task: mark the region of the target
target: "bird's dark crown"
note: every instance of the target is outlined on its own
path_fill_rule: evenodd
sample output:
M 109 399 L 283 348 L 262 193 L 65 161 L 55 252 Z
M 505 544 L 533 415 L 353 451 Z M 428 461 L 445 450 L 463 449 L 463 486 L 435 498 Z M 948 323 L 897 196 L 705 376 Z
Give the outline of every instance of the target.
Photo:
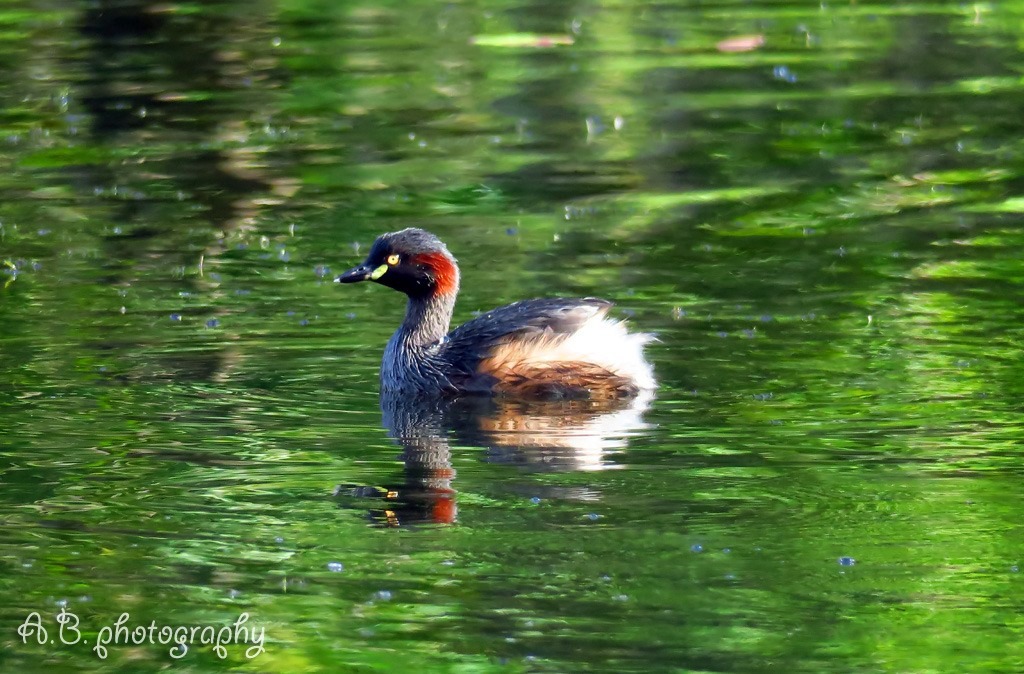
M 382 261 L 392 254 L 410 256 L 435 253 L 442 253 L 452 257 L 444 243 L 437 237 L 431 233 L 417 228 L 408 228 L 399 231 L 383 234 L 376 239 L 371 249 L 368 259 L 376 261 L 378 258 Z

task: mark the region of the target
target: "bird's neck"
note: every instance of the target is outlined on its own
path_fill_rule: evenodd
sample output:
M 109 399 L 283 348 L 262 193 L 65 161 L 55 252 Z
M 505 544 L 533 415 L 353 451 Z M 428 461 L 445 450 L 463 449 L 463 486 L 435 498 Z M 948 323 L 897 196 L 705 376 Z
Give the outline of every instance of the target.
M 424 298 L 410 297 L 407 306 L 405 317 L 394 337 L 408 347 L 415 348 L 423 348 L 440 341 L 447 335 L 454 308 L 457 292 L 435 294 Z

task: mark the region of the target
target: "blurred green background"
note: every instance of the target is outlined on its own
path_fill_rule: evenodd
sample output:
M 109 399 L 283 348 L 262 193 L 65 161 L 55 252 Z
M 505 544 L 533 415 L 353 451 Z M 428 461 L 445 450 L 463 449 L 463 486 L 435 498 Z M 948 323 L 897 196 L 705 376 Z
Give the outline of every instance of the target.
M 22 2 L 0 5 L 0 665 L 5 671 L 546 672 L 1000 672 L 1024 670 L 1022 439 L 1024 186 L 1022 2 L 563 2 Z M 649 350 L 661 385 L 655 399 L 619 409 L 500 407 L 381 411 L 376 378 L 382 348 L 402 315 L 402 297 L 378 287 L 337 287 L 330 276 L 359 261 L 377 233 L 419 225 L 441 236 L 461 262 L 463 285 L 455 321 L 524 297 L 591 294 L 616 301 L 616 315 L 660 338 Z M 228 645 L 226 658 L 198 642 L 178 661 L 161 644 L 111 644 L 105 661 L 91 650 L 101 630 L 127 611 L 134 625 L 231 625 L 243 611 L 266 630 L 266 652 L 246 659 L 244 645 Z M 60 608 L 76 613 L 85 645 L 24 643 L 18 628 L 34 610 L 55 639 Z

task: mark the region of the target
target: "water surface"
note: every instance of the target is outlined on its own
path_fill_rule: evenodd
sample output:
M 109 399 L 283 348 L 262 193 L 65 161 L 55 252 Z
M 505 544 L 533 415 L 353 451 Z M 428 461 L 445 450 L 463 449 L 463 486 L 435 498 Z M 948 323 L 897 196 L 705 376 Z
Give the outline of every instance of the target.
M 1020 137 L 1022 3 L 573 3 L 223 2 L 195 4 L 91 3 L 11 4 L 1 10 L 0 89 L 0 431 L 1 663 L 15 671 L 150 671 L 158 667 L 271 671 L 1016 671 L 1021 669 L 1022 395 L 1024 149 Z M 358 262 L 379 232 L 420 225 L 442 236 L 463 265 L 456 322 L 518 298 L 558 295 L 603 296 L 616 302 L 615 315 L 659 337 L 649 350 L 660 384 L 655 398 L 622 405 L 477 403 L 425 406 L 378 400 L 377 369 L 383 346 L 402 314 L 402 298 L 380 287 L 333 285 L 331 276 Z M 198 642 L 178 661 L 161 644 L 112 644 L 104 661 L 91 646 L 126 611 L 134 625 L 231 625 L 243 612 L 266 630 L 266 651 L 251 659 L 234 643 L 224 657 Z M 54 614 L 72 610 L 88 643 L 60 644 Z M 36 611 L 56 643 L 23 642 L 17 627 Z

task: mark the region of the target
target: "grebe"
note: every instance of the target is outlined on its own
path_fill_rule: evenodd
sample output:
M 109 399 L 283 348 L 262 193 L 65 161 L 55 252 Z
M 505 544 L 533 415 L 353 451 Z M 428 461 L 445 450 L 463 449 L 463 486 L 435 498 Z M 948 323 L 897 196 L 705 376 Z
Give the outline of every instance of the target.
M 643 333 L 628 333 L 623 322 L 606 318 L 612 302 L 593 298 L 551 298 L 520 301 L 485 313 L 448 333 L 460 279 L 457 262 L 440 239 L 425 230 L 411 228 L 378 236 L 364 262 L 334 279 L 339 283 L 352 283 L 370 280 L 407 294 L 408 300 L 405 318 L 386 346 L 380 373 L 382 391 L 389 393 L 438 395 L 472 393 L 543 399 L 628 397 L 656 387 L 651 366 L 644 358 L 642 347 L 654 337 Z

